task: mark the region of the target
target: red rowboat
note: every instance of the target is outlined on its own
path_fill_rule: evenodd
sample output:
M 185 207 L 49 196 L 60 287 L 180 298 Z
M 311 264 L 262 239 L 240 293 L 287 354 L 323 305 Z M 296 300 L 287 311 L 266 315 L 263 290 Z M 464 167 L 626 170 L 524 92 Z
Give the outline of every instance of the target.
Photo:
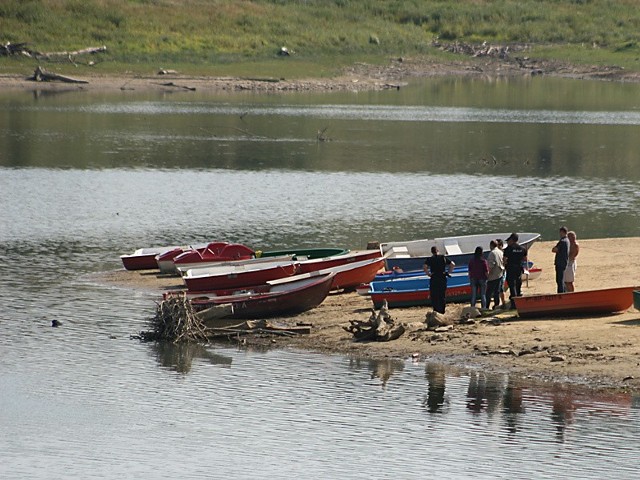
M 184 248 L 185 247 L 173 246 L 167 246 L 165 247 L 160 247 L 142 248 L 135 250 L 133 254 L 125 255 L 121 255 L 120 257 L 123 263 L 124 268 L 128 270 L 136 270 L 157 269 L 158 267 L 156 256 L 178 249 Z
M 221 265 L 217 267 L 211 267 L 207 268 L 205 273 L 198 273 L 198 269 L 189 270 L 182 277 L 189 291 L 201 291 L 216 290 L 238 288 L 253 285 L 263 284 L 269 281 L 291 276 L 299 273 L 299 263 L 288 261 L 258 263 L 256 264 L 232 265 Z
M 255 253 L 252 249 L 241 244 L 233 244 L 226 242 L 213 242 L 208 244 L 203 248 L 194 249 L 186 251 L 172 258 L 170 253 L 158 258 L 158 265 L 162 273 L 177 273 L 178 267 L 185 271 L 190 268 L 194 268 L 200 265 L 216 262 L 225 262 L 251 259 L 255 257 Z
M 300 273 L 307 273 L 331 268 L 346 264 L 359 262 L 370 259 L 381 258 L 382 256 L 379 250 L 367 250 L 350 252 L 345 254 L 331 256 L 323 258 L 301 261 L 300 264 Z
M 544 294 L 516 297 L 515 302 L 519 317 L 527 318 L 544 317 L 550 316 L 590 314 L 605 314 L 624 311 L 630 308 L 633 303 L 633 290 L 639 287 L 618 287 L 612 288 L 555 294 Z
M 322 303 L 330 291 L 335 275 L 334 273 L 324 274 L 303 274 L 276 280 L 229 295 L 218 295 L 214 293 L 188 294 L 194 307 L 199 310 L 219 305 L 232 305 L 230 317 L 242 319 L 261 318 L 294 315 L 311 309 Z
M 324 269 L 319 271 L 320 274 L 326 274 L 332 272 L 336 274 L 333 281 L 332 290 L 343 289 L 345 290 L 354 288 L 361 284 L 372 281 L 377 273 L 384 268 L 384 260 L 381 256 L 377 258 L 367 259 L 352 263 L 348 263 Z

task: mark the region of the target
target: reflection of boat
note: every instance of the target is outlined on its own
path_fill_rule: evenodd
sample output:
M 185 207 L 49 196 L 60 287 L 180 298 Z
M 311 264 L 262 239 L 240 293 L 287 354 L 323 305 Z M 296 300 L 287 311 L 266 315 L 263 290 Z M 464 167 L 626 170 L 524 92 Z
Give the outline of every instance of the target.
M 537 317 L 588 314 L 604 314 L 618 312 L 629 309 L 633 303 L 633 290 L 639 287 L 618 287 L 612 288 L 555 294 L 545 294 L 516 297 L 515 302 L 519 317 Z
M 431 305 L 430 294 L 430 279 L 425 275 L 419 277 L 389 281 L 377 282 L 372 282 L 370 286 L 370 296 L 376 309 L 381 308 L 385 300 L 390 308 L 399 307 L 424 306 Z M 468 276 L 465 274 L 455 274 L 448 280 L 445 295 L 446 300 L 450 302 L 462 302 L 471 299 L 471 288 Z
M 633 299 L 634 307 L 638 310 L 640 310 L 640 290 L 634 290 L 633 293 Z
M 204 292 L 200 294 L 187 294 L 195 308 L 201 310 L 223 305 L 231 305 L 232 309 L 228 311 L 227 316 L 240 319 L 263 318 L 278 316 L 293 315 L 312 309 L 324 301 L 332 286 L 335 275 L 334 273 L 324 274 L 311 273 L 298 275 L 291 277 L 270 281 L 264 285 L 258 285 L 226 295 L 220 295 L 213 292 Z
M 501 238 L 506 241 L 511 233 L 491 233 L 489 234 L 481 234 L 406 241 L 382 243 L 380 247 L 381 251 L 385 256 L 388 270 L 398 267 L 405 271 L 422 270 L 426 257 L 431 255 L 431 247 L 436 246 L 441 253 L 446 255 L 458 265 L 467 264 L 471 258 L 476 247 L 481 246 L 485 251 L 485 255 L 489 253 L 489 241 Z M 519 233 L 519 244 L 529 249 L 534 242 L 541 236 L 537 233 Z

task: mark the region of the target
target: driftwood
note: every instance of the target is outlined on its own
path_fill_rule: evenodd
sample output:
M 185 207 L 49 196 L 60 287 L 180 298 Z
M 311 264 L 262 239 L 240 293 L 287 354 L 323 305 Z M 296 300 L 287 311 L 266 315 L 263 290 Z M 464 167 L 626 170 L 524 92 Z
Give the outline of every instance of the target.
M 77 79 L 70 77 L 50 72 L 45 71 L 42 67 L 38 66 L 35 70 L 33 76 L 29 77 L 28 76 L 28 80 L 39 82 L 60 81 L 60 82 L 82 84 L 86 84 L 90 82 L 83 80 Z
M 39 60 L 53 60 L 60 59 L 67 60 L 74 64 L 76 63 L 76 57 L 82 55 L 91 55 L 107 52 L 107 46 L 94 47 L 90 47 L 74 51 L 46 52 L 41 52 L 30 49 L 27 43 L 12 43 L 8 42 L 3 45 L 0 45 L 0 55 L 7 56 L 20 55 L 38 59 Z M 96 62 L 88 62 L 87 65 L 94 65 Z
M 185 294 L 181 295 L 172 295 L 157 304 L 155 316 L 150 321 L 151 330 L 142 332 L 136 337 L 143 341 L 170 341 L 174 343 L 189 342 L 206 342 L 212 339 L 221 338 L 233 338 L 249 334 L 262 334 L 288 336 L 310 333 L 311 327 L 307 325 L 291 327 L 286 327 L 275 325 L 265 320 L 250 320 L 242 322 L 237 319 L 224 318 L 232 314 L 233 310 L 229 305 L 218 306 L 207 311 L 196 312 L 192 304 Z
M 510 52 L 515 51 L 523 50 L 527 47 L 520 45 L 516 45 L 508 46 L 504 45 L 500 46 L 496 46 L 490 45 L 485 42 L 479 45 L 476 45 L 462 42 L 446 43 L 441 43 L 437 40 L 433 42 L 433 46 L 448 52 L 465 55 L 473 57 L 491 57 L 503 59 L 505 60 L 509 58 Z
M 350 320 L 350 325 L 342 328 L 352 334 L 355 341 L 390 341 L 398 338 L 406 331 L 403 325 L 395 323 L 393 318 L 389 315 L 387 302 L 386 301 L 378 312 L 372 309 L 372 312 L 368 320 L 364 321 L 356 320 Z
M 172 82 L 168 82 L 164 83 L 155 83 L 158 85 L 168 87 L 172 87 L 179 88 L 191 91 L 196 91 L 196 88 L 182 85 L 178 85 Z
M 35 53 L 27 47 L 28 43 L 19 43 L 13 44 L 8 42 L 3 45 L 0 45 L 0 55 L 7 56 L 22 55 L 30 57 Z
M 46 52 L 32 52 L 32 56 L 33 56 L 39 59 L 49 60 L 57 58 L 65 58 L 74 63 L 74 58 L 80 55 L 103 53 L 107 51 L 107 46 L 101 46 L 99 47 L 90 47 L 74 51 Z

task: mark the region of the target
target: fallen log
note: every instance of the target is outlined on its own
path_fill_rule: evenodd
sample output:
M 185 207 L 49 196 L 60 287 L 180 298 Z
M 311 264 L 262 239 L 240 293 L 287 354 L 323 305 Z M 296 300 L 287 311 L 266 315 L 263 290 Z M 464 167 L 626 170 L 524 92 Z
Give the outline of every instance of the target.
M 172 82 L 167 82 L 165 83 L 155 83 L 158 85 L 162 86 L 179 88 L 191 91 L 196 91 L 196 88 L 182 85 L 178 85 Z
M 27 80 L 39 82 L 60 81 L 60 82 L 80 84 L 88 84 L 89 82 L 85 80 L 81 80 L 51 72 L 45 71 L 42 67 L 38 66 L 35 70 L 33 75 L 27 78 Z
M 399 338 L 405 331 L 405 327 L 401 324 L 396 324 L 394 320 L 389 314 L 386 300 L 381 309 L 377 312 L 373 310 L 368 320 L 364 321 L 356 320 L 350 320 L 350 325 L 347 327 L 342 326 L 344 330 L 352 334 L 355 341 L 390 341 Z
M 66 57 L 70 59 L 76 56 L 86 54 L 92 54 L 103 53 L 107 51 L 107 46 L 101 46 L 99 47 L 90 47 L 74 51 L 47 52 L 33 52 L 33 55 L 41 59 L 49 59 L 57 57 Z

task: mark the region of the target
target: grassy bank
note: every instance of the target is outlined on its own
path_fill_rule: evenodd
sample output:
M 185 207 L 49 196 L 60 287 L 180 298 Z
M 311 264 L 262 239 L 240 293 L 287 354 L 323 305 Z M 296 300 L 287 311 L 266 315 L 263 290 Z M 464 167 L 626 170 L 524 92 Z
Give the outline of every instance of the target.
M 379 61 L 390 56 L 438 56 L 432 41 L 506 44 L 523 43 L 543 46 L 530 53 L 580 63 L 614 64 L 640 71 L 640 4 L 635 0 L 477 0 L 470 1 L 402 0 L 128 0 L 3 0 L 0 4 L 1 42 L 27 42 L 32 50 L 47 52 L 106 45 L 108 49 L 99 68 L 109 71 L 137 70 L 149 65 L 179 68 L 186 73 L 216 74 L 235 73 L 241 64 L 259 66 L 265 75 L 282 67 L 274 66 L 279 48 L 285 46 L 295 53 L 295 62 L 288 62 L 289 76 L 330 75 L 339 67 L 357 60 Z M 5 71 L 32 64 L 33 60 L 0 58 L 0 67 Z

